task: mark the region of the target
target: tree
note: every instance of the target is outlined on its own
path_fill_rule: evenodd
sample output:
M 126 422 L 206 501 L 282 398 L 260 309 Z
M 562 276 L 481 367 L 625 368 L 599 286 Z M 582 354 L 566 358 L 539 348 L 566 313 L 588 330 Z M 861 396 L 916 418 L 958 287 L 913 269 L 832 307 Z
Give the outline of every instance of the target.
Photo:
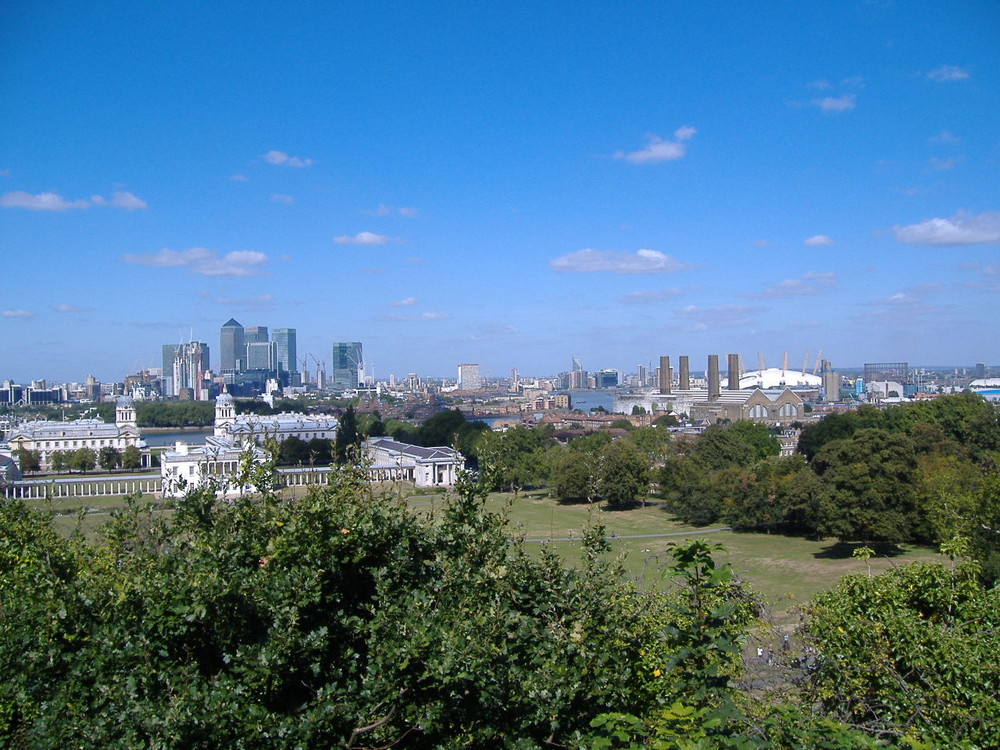
M 22 447 L 17 449 L 18 462 L 22 473 L 33 473 L 41 470 L 41 456 L 38 450 L 29 450 Z
M 378 497 L 347 468 L 331 485 L 290 503 L 269 495 L 220 502 L 209 492 L 196 492 L 179 501 L 174 514 L 153 524 L 135 502 L 116 515 L 95 547 L 61 539 L 51 529 L 51 520 L 15 502 L 0 501 L 0 591 L 4 605 L 0 643 L 0 744 L 32 747 L 390 747 L 537 747 L 575 744 L 599 713 L 616 710 L 644 714 L 651 709 L 651 672 L 643 666 L 643 644 L 656 638 L 618 566 L 606 560 L 603 528 L 587 533 L 579 566 L 568 565 L 555 553 L 534 554 L 513 541 L 503 517 L 484 510 L 482 494 L 469 482 L 438 517 L 424 520 L 390 497 Z
M 121 466 L 123 458 L 122 453 L 117 449 L 112 446 L 103 446 L 98 453 L 98 463 L 100 467 L 106 470 L 110 473 L 112 470 Z
M 844 541 L 881 541 L 897 544 L 911 538 L 915 522 L 915 496 L 916 462 L 912 442 L 905 435 L 893 434 L 880 429 L 861 429 L 850 438 L 829 443 L 814 458 L 811 465 L 822 481 L 823 489 L 820 499 L 818 531 L 823 534 L 835 536 Z
M 55 451 L 50 456 L 50 467 L 53 472 L 60 473 L 70 470 L 71 466 L 71 452 L 67 451 Z
M 524 487 L 541 485 L 548 478 L 545 454 L 555 441 L 544 431 L 519 425 L 504 432 L 486 432 L 482 434 L 478 448 L 479 465 L 486 482 L 493 488 L 506 488 L 515 493 Z
M 571 502 L 592 501 L 595 492 L 593 472 L 593 463 L 590 456 L 580 451 L 572 451 L 565 448 L 552 448 L 555 454 L 551 459 L 550 483 L 555 497 L 562 502 Z
M 633 503 L 637 499 L 644 500 L 648 493 L 649 475 L 649 462 L 647 456 L 634 444 L 621 439 L 608 444 L 602 449 L 597 462 L 595 485 L 596 495 L 612 506 L 623 506 Z
M 121 465 L 124 470 L 133 471 L 141 467 L 142 459 L 142 455 L 139 449 L 133 445 L 129 445 L 123 450 Z
M 345 411 L 339 420 L 339 424 L 333 448 L 333 452 L 336 463 L 341 465 L 351 460 L 361 441 L 357 428 L 356 415 L 352 404 Z
M 928 747 L 995 747 L 1000 717 L 1000 657 L 996 648 L 996 634 L 1000 624 L 1000 588 L 985 589 L 978 583 L 974 566 L 962 565 L 951 571 L 940 564 L 912 563 L 877 576 L 853 575 L 842 580 L 835 590 L 821 595 L 809 608 L 807 627 L 817 653 L 806 698 L 822 702 L 826 710 L 877 735 L 903 735 Z
M 85 473 L 92 470 L 97 466 L 97 455 L 93 449 L 85 447 L 80 448 L 71 452 L 69 461 L 70 463 L 69 469 Z
M 298 437 L 293 435 L 288 437 L 279 444 L 279 463 L 286 465 L 300 465 L 309 463 L 309 447 L 307 442 Z

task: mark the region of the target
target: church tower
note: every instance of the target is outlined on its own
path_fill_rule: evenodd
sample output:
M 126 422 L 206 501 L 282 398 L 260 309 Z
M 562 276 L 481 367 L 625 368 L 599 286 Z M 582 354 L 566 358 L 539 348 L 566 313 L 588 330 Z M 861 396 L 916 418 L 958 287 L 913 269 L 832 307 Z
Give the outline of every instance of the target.
M 236 423 L 235 402 L 233 398 L 229 393 L 222 392 L 216 400 L 215 411 L 214 434 L 217 437 L 226 437 L 229 433 L 229 428 Z
M 119 429 L 130 428 L 134 430 L 137 428 L 135 408 L 133 399 L 128 396 L 123 396 L 117 399 L 115 413 L 115 419 L 116 425 Z

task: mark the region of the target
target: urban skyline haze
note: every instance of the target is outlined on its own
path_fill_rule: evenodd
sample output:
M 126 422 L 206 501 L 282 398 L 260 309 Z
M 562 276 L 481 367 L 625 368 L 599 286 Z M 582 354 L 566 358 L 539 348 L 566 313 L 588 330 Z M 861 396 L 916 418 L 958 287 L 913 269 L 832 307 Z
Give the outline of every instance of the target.
M 11 0 L 0 12 L 0 234 L 5 282 L 0 289 L 0 379 L 108 382 L 161 362 L 164 343 L 202 340 L 221 355 L 219 328 L 228 319 L 297 329 L 297 357 L 329 358 L 334 342 L 360 342 L 378 378 L 409 373 L 454 378 L 458 363 L 477 362 L 485 376 L 555 374 L 577 356 L 587 367 L 631 370 L 669 352 L 701 363 L 709 353 L 765 354 L 769 364 L 818 350 L 838 368 L 885 361 L 964 365 L 999 362 L 1000 251 L 1000 6 L 992 2 L 879 1 L 750 4 L 710 2 L 441 3 L 81 3 Z

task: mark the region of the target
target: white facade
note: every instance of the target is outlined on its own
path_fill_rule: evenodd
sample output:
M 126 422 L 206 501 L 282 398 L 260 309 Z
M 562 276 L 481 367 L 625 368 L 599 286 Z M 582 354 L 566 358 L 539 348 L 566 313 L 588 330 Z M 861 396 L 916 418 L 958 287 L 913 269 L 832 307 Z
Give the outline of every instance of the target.
M 449 447 L 423 447 L 401 443 L 387 437 L 379 437 L 366 440 L 363 444 L 364 457 L 370 464 L 368 470 L 372 478 L 378 480 L 393 480 L 412 481 L 417 487 L 449 487 L 454 485 L 465 462 L 461 453 Z
M 478 364 L 460 364 L 458 367 L 458 379 L 457 388 L 460 390 L 479 390 L 483 386 Z
M 296 413 L 284 413 L 270 416 L 250 415 L 237 415 L 235 411 L 235 403 L 231 395 L 223 393 L 216 399 L 216 413 L 214 427 L 214 437 L 228 439 L 241 445 L 251 441 L 261 444 L 266 440 L 273 438 L 279 443 L 292 436 L 307 442 L 312 439 L 335 440 L 340 423 L 335 417 L 320 415 L 308 415 Z
M 224 497 L 231 497 L 254 491 L 244 476 L 248 468 L 266 462 L 267 454 L 256 445 L 244 446 L 223 438 L 207 437 L 205 445 L 191 446 L 182 442 L 176 443 L 173 451 L 163 451 L 160 457 L 162 493 L 163 497 L 181 497 L 191 489 L 208 487 L 215 488 L 217 494 Z
M 70 453 L 81 448 L 88 448 L 99 454 L 102 448 L 111 447 L 122 453 L 129 447 L 135 447 L 142 453 L 142 466 L 148 466 L 149 452 L 136 424 L 135 409 L 132 397 L 120 397 L 116 405 L 116 423 L 110 424 L 98 419 L 82 419 L 71 421 L 58 421 L 38 420 L 24 423 L 12 431 L 7 441 L 13 453 L 20 449 L 38 452 L 42 470 L 50 470 L 53 454 L 60 452 Z

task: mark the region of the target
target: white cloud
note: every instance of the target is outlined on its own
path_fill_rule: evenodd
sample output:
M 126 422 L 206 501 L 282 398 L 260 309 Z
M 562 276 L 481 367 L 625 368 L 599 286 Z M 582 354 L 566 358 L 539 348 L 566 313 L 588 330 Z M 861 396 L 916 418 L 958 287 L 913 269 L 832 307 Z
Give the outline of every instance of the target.
M 310 158 L 305 159 L 295 156 L 291 156 L 281 151 L 273 150 L 262 155 L 263 159 L 270 164 L 278 166 L 283 166 L 299 168 L 310 166 L 314 164 L 314 160 Z
M 270 197 L 270 201 L 273 202 L 287 204 L 291 204 L 294 202 L 294 198 L 289 195 L 277 193 L 272 193 Z
M 137 210 L 143 210 L 147 208 L 148 204 L 130 192 L 122 192 L 113 192 L 110 205 L 114 207 L 130 211 Z
M 121 259 L 125 263 L 163 268 L 178 267 L 188 268 L 190 273 L 212 277 L 243 277 L 263 275 L 268 259 L 265 254 L 257 251 L 233 251 L 221 256 L 218 251 L 198 247 L 180 251 L 175 251 L 165 248 L 153 254 L 124 254 Z
M 819 79 L 811 82 L 807 84 L 807 87 L 812 89 L 819 90 L 823 90 L 831 88 L 831 85 L 829 81 L 825 79 Z
M 933 143 L 958 144 L 962 140 L 949 131 L 944 130 L 928 139 Z
M 837 278 L 836 272 L 814 272 L 810 271 L 803 274 L 803 279 L 818 280 L 824 283 L 834 283 Z
M 401 300 L 388 303 L 391 307 L 408 307 L 414 305 L 417 301 L 416 297 L 408 297 Z
M 820 289 L 800 279 L 788 279 L 777 283 L 763 292 L 754 294 L 746 295 L 753 297 L 763 299 L 778 299 L 802 296 L 809 296 L 817 294 Z
M 825 112 L 841 112 L 854 109 L 856 106 L 856 94 L 845 94 L 839 97 L 825 97 L 811 102 Z
M 230 176 L 228 180 L 240 182 L 246 182 L 250 179 L 245 175 L 241 173 L 237 173 Z
M 768 247 L 770 244 L 769 240 L 759 239 L 752 242 L 753 246 L 758 247 Z
M 550 264 L 552 269 L 559 272 L 610 272 L 620 274 L 641 274 L 670 273 L 686 270 L 689 266 L 659 251 L 645 249 L 641 249 L 634 253 L 610 251 L 599 251 L 588 248 L 556 258 Z
M 642 164 L 673 160 L 682 158 L 686 155 L 687 149 L 686 143 L 698 132 L 694 127 L 684 126 L 674 132 L 675 141 L 665 140 L 654 134 L 647 135 L 648 144 L 644 149 L 627 153 L 622 151 L 615 152 L 615 158 L 622 159 L 634 164 Z
M 628 304 L 647 304 L 656 302 L 671 298 L 683 294 L 682 290 L 674 288 L 668 289 L 650 290 L 631 292 L 626 294 L 619 298 L 619 301 Z
M 952 65 L 943 65 L 927 73 L 927 78 L 935 81 L 942 82 L 961 80 L 969 78 L 969 73 L 958 66 Z
M 23 309 L 21 310 L 4 310 L 0 313 L 0 317 L 22 319 L 26 319 L 35 317 L 35 313 Z
M 406 315 L 396 314 L 379 316 L 377 319 L 383 322 L 411 322 L 432 321 L 448 319 L 450 317 L 447 313 L 439 312 L 425 312 L 418 315 Z
M 389 237 L 366 231 L 362 231 L 353 236 L 349 235 L 341 235 L 333 238 L 333 242 L 340 244 L 350 244 L 372 246 L 385 244 L 391 241 Z
M 823 246 L 830 246 L 834 244 L 834 240 L 830 237 L 825 235 L 817 235 L 807 238 L 804 242 L 805 245 L 814 247 Z
M 0 196 L 0 206 L 7 208 L 22 208 L 30 210 L 49 211 L 64 211 L 72 209 L 86 209 L 92 204 L 87 199 L 68 201 L 56 193 L 43 193 L 35 195 L 21 191 L 13 191 Z
M 912 244 L 935 246 L 954 246 L 984 244 L 1000 244 L 1000 212 L 984 212 L 977 217 L 961 212 L 950 218 L 933 218 L 916 224 L 893 227 L 896 241 Z
M 0 169 L 0 177 L 8 177 L 12 176 L 12 171 L 8 168 L 2 168 L 4 169 Z
M 408 218 L 412 218 L 418 216 L 418 210 L 413 207 L 399 207 L 398 209 L 390 205 L 380 203 L 377 208 L 373 210 L 365 211 L 368 215 L 377 216 L 388 216 L 397 213 L 401 216 Z
M 64 211 L 74 209 L 86 209 L 92 206 L 109 206 L 130 211 L 146 209 L 148 204 L 130 192 L 114 192 L 110 200 L 98 195 L 93 195 L 88 199 L 69 201 L 56 193 L 42 193 L 36 195 L 21 191 L 13 191 L 0 196 L 0 206 L 8 208 L 22 208 L 30 210 L 47 211 Z
M 700 331 L 723 327 L 742 327 L 754 324 L 756 315 L 768 311 L 765 307 L 741 305 L 727 305 L 703 308 L 695 305 L 689 305 L 674 312 L 677 317 L 687 321 L 691 324 L 690 330 Z
M 59 304 L 52 306 L 52 309 L 57 312 L 70 314 L 88 312 L 95 310 L 91 307 L 86 307 L 65 303 L 63 304 Z

